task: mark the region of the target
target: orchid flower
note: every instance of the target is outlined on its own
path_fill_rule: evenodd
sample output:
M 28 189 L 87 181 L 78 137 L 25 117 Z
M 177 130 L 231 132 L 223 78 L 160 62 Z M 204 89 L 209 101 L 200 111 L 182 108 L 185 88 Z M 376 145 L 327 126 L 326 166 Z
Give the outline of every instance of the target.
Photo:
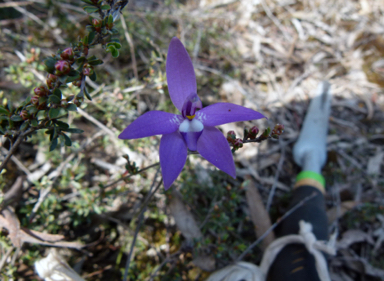
M 166 70 L 169 94 L 174 105 L 182 113 L 180 115 L 159 111 L 151 111 L 147 112 L 135 120 L 119 135 L 119 139 L 137 139 L 162 134 L 159 152 L 164 185 L 166 190 L 172 185 L 182 170 L 187 158 L 188 150 L 197 152 L 216 167 L 235 178 L 236 170 L 230 147 L 225 137 L 215 126 L 232 122 L 244 121 L 258 119 L 265 117 L 259 112 L 232 103 L 218 103 L 202 108 L 202 103 L 197 94 L 196 78 L 191 60 L 185 48 L 178 38 L 174 37 L 169 46 L 166 64 Z

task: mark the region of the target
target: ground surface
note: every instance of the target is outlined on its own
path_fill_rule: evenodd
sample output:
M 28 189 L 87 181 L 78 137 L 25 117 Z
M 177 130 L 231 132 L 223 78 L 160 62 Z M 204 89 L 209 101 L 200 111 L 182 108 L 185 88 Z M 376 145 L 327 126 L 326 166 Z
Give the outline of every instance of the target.
M 77 241 L 85 245 L 81 250 L 58 246 L 59 254 L 87 280 L 118 280 L 122 277 L 135 230 L 139 230 L 129 270 L 130 280 L 204 280 L 208 275 L 207 270 L 218 269 L 234 261 L 257 238 L 250 216 L 255 215 L 261 221 L 265 220 L 264 213 L 251 214 L 247 202 L 245 179 L 251 180 L 258 189 L 262 200 L 254 204 L 265 205 L 274 187 L 271 217 L 273 222 L 286 212 L 292 186 L 300 169 L 293 161 L 292 146 L 296 140 L 310 100 L 318 83 L 325 79 L 331 83 L 333 96 L 328 143 L 328 159 L 324 169 L 327 186 L 326 198 L 330 231 L 339 231 L 338 254 L 330 259 L 331 280 L 384 280 L 384 182 L 383 173 L 384 141 L 384 2 L 380 0 L 341 1 L 311 0 L 294 1 L 262 0 L 137 1 L 129 2 L 123 14 L 126 25 L 117 24 L 123 46 L 116 60 L 100 49 L 92 50 L 104 60 L 104 64 L 96 69 L 99 79 L 88 84 L 93 100 L 83 105 L 81 111 L 69 115 L 68 120 L 73 126 L 83 129 L 84 133 L 73 137 L 73 147 L 47 152 L 48 141 L 43 132 L 36 133 L 30 141 L 23 144 L 15 156 L 21 163 L 10 162 L 2 184 L 5 192 L 19 179 L 22 189 L 15 212 L 22 226 L 35 230 L 64 235 L 67 241 Z M 168 44 L 173 36 L 179 37 L 185 45 L 195 65 L 199 93 L 204 105 L 225 101 L 243 105 L 264 113 L 269 119 L 247 123 L 228 124 L 220 127 L 224 133 L 233 129 L 241 138 L 245 127 L 257 126 L 262 130 L 277 123 L 285 125 L 285 131 L 279 141 L 270 140 L 259 144 L 246 144 L 234 154 L 238 177 L 234 180 L 218 170 L 197 155 L 190 155 L 182 173 L 170 191 L 165 192 L 162 187 L 151 197 L 143 217 L 139 215 L 148 196 L 162 179 L 157 165 L 127 180 L 111 184 L 126 174 L 124 153 L 141 169 L 158 162 L 159 137 L 128 141 L 117 140 L 117 135 L 138 116 L 149 110 L 175 111 L 169 99 L 165 76 L 165 61 Z M 59 48 L 63 49 L 83 34 L 88 20 L 79 1 L 25 1 L 18 4 L 18 12 L 6 9 L 0 1 L 0 100 L 4 105 L 10 102 L 16 104 L 27 97 L 46 75 L 36 64 Z M 34 272 L 33 263 L 48 254 L 50 247 L 34 244 L 25 244 L 19 249 L 11 244 L 7 231 L 3 230 L 0 237 L 1 275 L 4 280 L 41 280 Z M 177 222 L 191 216 L 196 222 L 197 231 L 184 230 Z M 30 215 L 42 191 L 51 190 L 31 221 Z M 245 257 L 245 261 L 259 263 L 262 251 L 256 247 Z M 75 93 L 77 88 L 70 86 L 65 94 Z M 34 62 L 27 60 L 40 51 Z M 8 148 L 4 138 L 0 148 Z

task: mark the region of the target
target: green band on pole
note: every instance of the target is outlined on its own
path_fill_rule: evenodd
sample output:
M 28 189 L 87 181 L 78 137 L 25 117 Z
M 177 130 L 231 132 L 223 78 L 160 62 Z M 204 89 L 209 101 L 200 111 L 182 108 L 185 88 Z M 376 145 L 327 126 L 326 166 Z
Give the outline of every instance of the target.
M 296 180 L 297 181 L 305 179 L 311 179 L 315 180 L 320 183 L 324 188 L 325 186 L 325 180 L 323 176 L 322 175 L 312 171 L 302 171 L 297 175 Z

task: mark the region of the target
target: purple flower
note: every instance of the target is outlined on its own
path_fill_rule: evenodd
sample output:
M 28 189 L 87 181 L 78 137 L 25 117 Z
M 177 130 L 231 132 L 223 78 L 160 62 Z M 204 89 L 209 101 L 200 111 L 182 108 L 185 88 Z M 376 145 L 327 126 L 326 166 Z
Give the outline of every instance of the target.
M 182 170 L 187 158 L 188 149 L 192 151 L 197 151 L 203 157 L 218 168 L 235 178 L 236 172 L 232 154 L 228 142 L 224 136 L 215 126 L 232 122 L 243 121 L 264 118 L 262 114 L 253 110 L 237 105 L 229 103 L 218 103 L 202 108 L 202 103 L 197 94 L 196 78 L 191 60 L 185 48 L 178 38 L 174 37 L 169 46 L 166 64 L 166 70 L 169 93 L 173 103 L 181 113 L 180 115 L 159 111 L 151 111 L 147 112 L 135 120 L 119 135 L 119 139 L 136 139 L 161 134 L 160 151 L 160 161 L 165 189 L 169 188 L 176 179 Z

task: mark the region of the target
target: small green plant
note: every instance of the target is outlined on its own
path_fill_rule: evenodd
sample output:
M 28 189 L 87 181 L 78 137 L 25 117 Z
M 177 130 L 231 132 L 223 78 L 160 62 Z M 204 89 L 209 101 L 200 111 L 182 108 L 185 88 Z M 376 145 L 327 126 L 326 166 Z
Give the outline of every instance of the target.
M 31 51 L 31 57 L 27 59 L 26 63 L 33 63 L 35 68 L 39 69 L 43 66 L 48 73 L 46 83 L 34 88 L 33 95 L 15 106 L 9 101 L 5 100 L 5 104 L 0 107 L 0 134 L 6 137 L 11 144 L 10 151 L 0 166 L 1 172 L 22 141 L 38 130 L 45 129 L 50 141 L 50 150 L 54 150 L 59 143 L 63 146 L 72 146 L 72 141 L 69 134 L 74 133 L 79 133 L 83 131 L 76 128 L 72 128 L 62 119 L 67 116 L 69 111 L 75 111 L 82 105 L 85 97 L 91 100 L 85 81 L 86 76 L 95 81 L 97 77 L 93 67 L 103 64 L 102 60 L 93 55 L 88 57 L 89 49 L 99 45 L 114 57 L 118 57 L 121 45 L 118 39 L 114 35 L 118 33 L 114 25 L 119 16 L 120 12 L 129 1 L 97 1 L 81 0 L 88 5 L 83 8 L 89 15 L 89 23 L 86 27 L 88 34 L 80 38 L 77 42 L 45 59 L 43 65 L 39 65 L 36 61 L 39 55 L 39 51 Z M 74 95 L 65 96 L 62 91 L 68 87 L 69 82 L 81 89 Z M 11 67 L 6 71 L 14 77 L 19 74 L 22 68 Z M 27 86 L 31 86 L 33 78 L 27 76 L 22 83 Z

